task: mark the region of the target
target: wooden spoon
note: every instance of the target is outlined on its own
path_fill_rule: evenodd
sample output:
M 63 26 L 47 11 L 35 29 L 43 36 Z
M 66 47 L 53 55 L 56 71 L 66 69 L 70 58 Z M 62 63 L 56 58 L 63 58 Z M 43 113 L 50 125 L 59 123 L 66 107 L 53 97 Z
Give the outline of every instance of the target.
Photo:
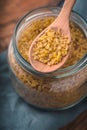
M 44 34 L 45 32 L 46 31 L 50 28 L 57 30 L 55 31 L 62 30 L 62 33 L 69 38 L 70 42 L 71 40 L 71 38 L 69 24 L 69 18 L 71 10 L 76 0 L 65 0 L 63 7 L 60 13 L 53 23 L 50 25 L 38 35 L 32 43 L 32 44 L 29 50 L 29 57 L 30 63 L 34 69 L 40 72 L 44 73 L 48 73 L 56 70 L 63 66 L 65 62 L 66 62 L 68 58 L 70 53 L 70 48 L 67 54 L 62 60 L 62 61 L 55 65 L 50 66 L 46 64 L 42 63 L 39 61 L 35 60 L 33 56 L 32 57 L 33 52 L 33 48 L 36 43 L 36 42 L 40 36 Z

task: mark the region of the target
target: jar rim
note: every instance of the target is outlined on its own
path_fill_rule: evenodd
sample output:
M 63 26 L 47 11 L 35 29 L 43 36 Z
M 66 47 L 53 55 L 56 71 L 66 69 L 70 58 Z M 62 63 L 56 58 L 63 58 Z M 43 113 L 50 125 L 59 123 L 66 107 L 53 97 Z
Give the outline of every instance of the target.
M 74 74 L 75 73 L 76 73 L 82 69 L 86 66 L 87 66 L 87 53 L 76 63 L 73 65 L 65 68 L 59 69 L 59 70 L 47 73 L 41 73 L 37 71 L 23 58 L 17 48 L 16 42 L 16 38 L 18 27 L 19 27 L 21 23 L 24 19 L 25 18 L 30 14 L 40 10 L 40 11 L 43 10 L 47 9 L 51 9 L 51 11 L 54 9 L 56 9 L 58 12 L 61 8 L 60 7 L 46 6 L 42 7 L 41 7 L 30 11 L 21 18 L 18 22 L 15 28 L 13 36 L 13 43 L 14 53 L 16 57 L 16 59 L 21 66 L 23 68 L 27 71 L 30 72 L 35 75 L 43 77 L 47 77 L 58 78 L 69 76 Z M 75 11 L 72 10 L 71 14 L 73 14 L 77 16 L 84 24 L 86 24 L 87 27 L 87 22 L 80 14 Z

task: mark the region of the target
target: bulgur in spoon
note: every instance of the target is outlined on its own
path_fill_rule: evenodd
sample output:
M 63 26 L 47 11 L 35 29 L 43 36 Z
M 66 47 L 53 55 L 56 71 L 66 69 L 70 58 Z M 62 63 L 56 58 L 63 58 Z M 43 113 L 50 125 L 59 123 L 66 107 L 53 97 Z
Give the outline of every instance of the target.
M 29 50 L 29 55 L 30 63 L 34 69 L 38 71 L 43 73 L 47 73 L 52 72 L 58 69 L 64 65 L 64 64 L 67 60 L 69 56 L 71 49 L 71 38 L 69 24 L 69 18 L 71 10 L 76 0 L 65 0 L 64 4 L 62 8 L 62 9 L 57 17 L 54 22 L 50 25 L 38 35 L 32 43 Z

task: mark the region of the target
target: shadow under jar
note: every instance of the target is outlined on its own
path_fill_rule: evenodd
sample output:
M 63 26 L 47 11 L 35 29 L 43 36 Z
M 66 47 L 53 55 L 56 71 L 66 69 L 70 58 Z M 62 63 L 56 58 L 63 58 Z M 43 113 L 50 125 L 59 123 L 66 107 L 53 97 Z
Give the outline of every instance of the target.
M 60 69 L 54 72 L 50 73 L 41 73 L 34 70 L 30 64 L 28 55 L 29 53 L 29 48 L 36 36 L 44 29 L 52 23 L 60 11 L 60 8 L 56 7 L 44 7 L 32 11 L 25 15 L 18 23 L 9 46 L 8 53 L 8 59 L 11 76 L 12 81 L 16 90 L 21 97 L 30 104 L 36 107 L 49 110 L 60 110 L 68 108 L 75 105 L 87 96 L 87 44 L 87 24 L 85 20 L 78 14 L 76 12 L 72 12 L 70 18 L 70 26 L 72 41 L 73 42 L 72 51 L 70 56 L 66 64 Z

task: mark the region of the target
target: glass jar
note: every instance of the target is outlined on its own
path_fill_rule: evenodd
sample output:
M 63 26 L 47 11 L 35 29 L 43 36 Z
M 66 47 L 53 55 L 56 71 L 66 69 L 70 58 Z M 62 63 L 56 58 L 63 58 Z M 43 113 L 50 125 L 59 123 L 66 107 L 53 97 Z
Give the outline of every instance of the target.
M 72 106 L 73 106 L 79 102 L 84 98 L 87 96 L 87 54 L 84 55 L 81 60 L 76 63 L 73 65 L 66 68 L 63 68 L 51 73 L 42 73 L 35 71 L 29 63 L 23 58 L 18 49 L 18 37 L 19 39 L 21 33 L 27 26 L 31 26 L 31 23 L 36 20 L 42 18 L 48 17 L 50 16 L 54 16 L 56 17 L 60 11 L 60 8 L 56 7 L 44 7 L 32 11 L 27 14 L 23 17 L 21 19 L 18 23 L 16 27 L 11 41 L 9 46 L 8 53 L 8 58 L 9 66 L 11 74 L 10 76 L 15 88 L 18 93 L 25 101 L 34 106 L 40 108 L 50 110 L 59 110 L 68 108 Z M 78 14 L 76 12 L 72 12 L 70 18 L 70 20 L 77 24 L 83 31 L 86 37 L 87 37 L 87 24 L 85 20 Z

